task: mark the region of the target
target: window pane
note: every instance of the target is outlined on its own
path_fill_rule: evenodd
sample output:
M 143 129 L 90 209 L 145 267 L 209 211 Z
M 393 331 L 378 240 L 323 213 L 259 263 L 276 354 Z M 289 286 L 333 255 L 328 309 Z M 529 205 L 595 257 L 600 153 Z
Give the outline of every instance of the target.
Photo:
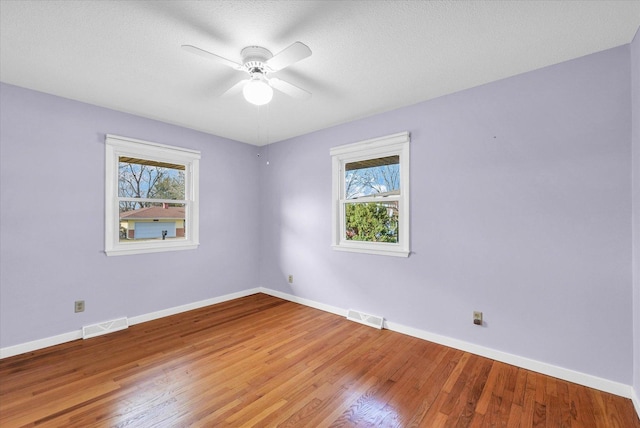
M 118 185 L 118 197 L 143 198 L 185 200 L 185 166 L 128 157 L 119 157 Z
M 370 159 L 345 164 L 345 193 L 344 197 L 347 199 L 355 199 L 366 196 L 379 196 L 398 195 L 400 192 L 400 178 L 399 155 L 380 158 Z
M 390 202 L 368 203 L 347 203 L 345 207 L 345 235 L 346 240 L 377 242 L 381 242 L 398 243 L 398 201 L 391 201 Z
M 121 242 L 126 241 L 157 240 L 172 240 L 185 238 L 185 204 L 151 203 L 129 202 L 120 202 L 119 226 L 119 237 Z

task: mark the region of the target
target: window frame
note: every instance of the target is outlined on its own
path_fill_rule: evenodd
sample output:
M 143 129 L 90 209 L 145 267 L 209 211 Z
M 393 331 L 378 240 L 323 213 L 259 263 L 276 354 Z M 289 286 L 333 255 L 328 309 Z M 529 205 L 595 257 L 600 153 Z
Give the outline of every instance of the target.
M 403 257 L 408 257 L 410 253 L 410 185 L 409 176 L 410 152 L 409 148 L 410 138 L 409 132 L 408 131 L 331 148 L 330 153 L 332 160 L 332 246 L 333 250 Z M 395 155 L 399 155 L 400 183 L 400 194 L 396 196 L 390 196 L 383 199 L 374 196 L 357 198 L 357 203 L 389 201 L 398 201 L 398 243 L 355 241 L 346 239 L 345 220 L 346 205 L 354 202 L 345 198 L 345 164 Z
M 199 161 L 201 157 L 200 151 L 108 134 L 105 138 L 105 252 L 107 256 L 139 254 L 196 249 L 199 245 Z M 185 220 L 187 227 L 184 239 L 135 242 L 136 241 L 120 242 L 119 234 L 120 224 L 119 208 L 120 198 L 118 194 L 119 162 L 120 157 L 138 158 L 181 165 L 185 165 L 185 191 L 184 200 L 174 201 L 160 199 L 140 199 L 144 201 L 158 203 L 166 202 L 185 203 Z

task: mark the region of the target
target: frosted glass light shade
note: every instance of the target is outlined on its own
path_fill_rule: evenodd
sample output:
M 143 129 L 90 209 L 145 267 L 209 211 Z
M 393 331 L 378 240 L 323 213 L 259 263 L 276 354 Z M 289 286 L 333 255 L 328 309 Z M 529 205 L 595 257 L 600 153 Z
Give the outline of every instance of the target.
M 266 104 L 270 102 L 273 96 L 273 90 L 268 84 L 261 80 L 252 80 L 246 84 L 243 89 L 243 94 L 245 98 L 248 102 L 258 106 Z

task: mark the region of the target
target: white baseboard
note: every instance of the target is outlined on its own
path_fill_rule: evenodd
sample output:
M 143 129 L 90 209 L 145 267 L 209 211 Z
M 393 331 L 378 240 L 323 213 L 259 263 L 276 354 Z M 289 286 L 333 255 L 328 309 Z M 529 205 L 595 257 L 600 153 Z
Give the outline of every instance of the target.
M 568 381 L 631 399 L 640 417 L 640 400 L 631 386 L 602 378 L 496 350 L 392 322 L 385 320 L 385 328 L 390 330 L 464 351 Z M 258 293 L 262 293 L 338 315 L 346 317 L 347 309 L 340 308 L 267 288 L 259 287 L 158 311 L 129 318 L 129 326 L 235 299 Z M 82 338 L 82 329 L 79 330 L 0 349 L 0 359 L 17 355 Z
M 638 406 L 638 397 L 633 398 L 633 388 L 628 385 L 546 363 L 515 355 L 452 338 L 432 333 L 426 331 L 392 322 L 385 321 L 384 328 L 411 336 L 488 358 L 564 380 L 634 400 L 634 404 L 639 415 Z M 263 293 L 343 316 L 347 315 L 347 310 L 323 304 L 281 292 L 264 288 L 259 289 Z
M 631 386 L 584 373 L 501 351 L 425 331 L 391 322 L 385 322 L 385 327 L 391 330 L 460 350 L 522 368 L 585 386 L 628 398 L 631 398 Z
M 129 318 L 129 325 L 133 325 L 161 318 L 200 308 L 232 300 L 261 292 L 261 288 L 255 288 L 208 299 L 163 310 L 147 314 L 145 314 Z
M 348 310 L 324 304 L 307 299 L 292 295 L 282 292 L 262 287 L 259 287 L 259 292 L 266 294 L 306 306 L 321 310 L 327 312 L 346 317 Z
M 133 325 L 188 311 L 243 297 L 261 292 L 260 288 L 254 288 L 235 293 L 208 299 L 167 309 L 151 313 L 135 316 L 128 319 L 129 325 Z M 54 336 L 8 347 L 0 348 L 0 359 L 6 358 L 17 355 L 76 340 L 82 338 L 82 327 L 78 330 Z
M 3 348 L 0 348 L 0 359 L 9 357 L 53 346 L 82 338 L 82 329 L 46 338 Z

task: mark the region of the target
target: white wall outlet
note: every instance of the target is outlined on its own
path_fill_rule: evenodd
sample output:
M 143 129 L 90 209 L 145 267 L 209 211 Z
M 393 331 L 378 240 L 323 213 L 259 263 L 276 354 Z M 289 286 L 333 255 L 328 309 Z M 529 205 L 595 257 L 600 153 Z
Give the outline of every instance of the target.
M 288 282 L 289 284 L 293 284 L 293 276 L 294 275 L 290 274 L 288 276 Z
M 83 300 L 79 300 L 74 302 L 74 309 L 75 313 L 84 312 L 85 308 L 85 301 Z
M 483 323 L 483 313 L 479 311 L 474 311 L 473 314 L 473 323 L 476 325 L 482 325 Z

